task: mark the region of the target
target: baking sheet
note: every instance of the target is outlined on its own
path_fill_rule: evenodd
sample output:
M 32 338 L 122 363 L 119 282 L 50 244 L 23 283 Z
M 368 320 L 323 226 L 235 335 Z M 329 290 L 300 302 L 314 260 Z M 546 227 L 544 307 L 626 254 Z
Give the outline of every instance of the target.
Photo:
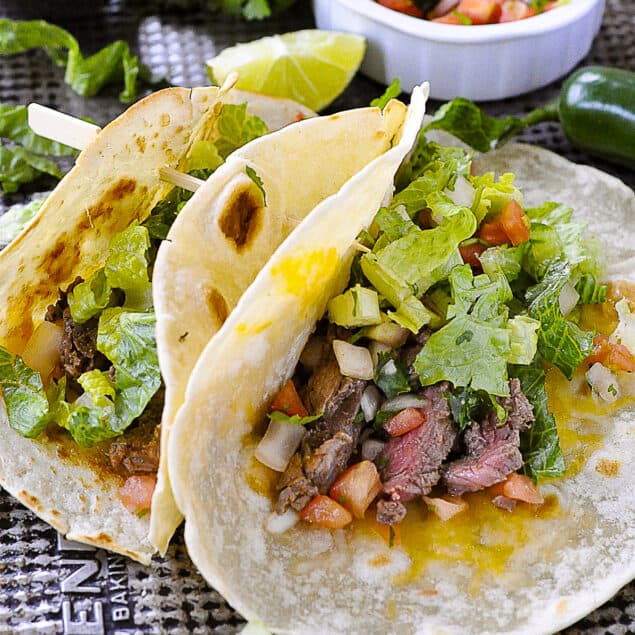
M 117 555 L 68 542 L 0 489 L 0 633 L 58 633 L 87 635 L 107 633 L 236 633 L 243 627 L 242 619 L 197 574 L 186 553 L 179 530 L 165 558 L 156 558 L 149 569 Z M 186 86 L 208 84 L 203 62 L 226 46 L 265 35 L 315 26 L 308 0 L 300 0 L 286 13 L 263 22 L 249 23 L 196 11 L 180 11 L 161 2 L 130 0 L 59 1 L 39 2 L 0 0 L 0 17 L 23 18 L 45 17 L 74 33 L 86 54 L 120 38 L 128 41 L 154 73 L 167 76 L 173 84 Z M 63 70 L 55 67 L 44 53 L 36 52 L 0 59 L 0 102 L 17 104 L 35 101 L 80 116 L 88 116 L 103 125 L 124 109 L 116 98 L 117 90 L 98 98 L 80 99 L 63 82 Z M 635 70 L 635 2 L 631 0 L 608 0 L 602 28 L 585 63 L 602 64 Z M 635 584 L 631 584 L 598 610 L 564 632 L 568 635 L 626 634 L 635 632 Z M 576 161 L 589 163 L 619 177 L 635 188 L 635 173 L 598 161 L 570 147 L 556 124 L 543 124 L 523 134 L 521 140 L 541 145 Z M 521 97 L 484 104 L 490 114 L 521 114 L 557 95 L 559 83 Z M 365 105 L 383 91 L 384 87 L 360 75 L 328 111 Z M 25 194 L 0 197 L 0 212 L 13 202 L 24 200 Z

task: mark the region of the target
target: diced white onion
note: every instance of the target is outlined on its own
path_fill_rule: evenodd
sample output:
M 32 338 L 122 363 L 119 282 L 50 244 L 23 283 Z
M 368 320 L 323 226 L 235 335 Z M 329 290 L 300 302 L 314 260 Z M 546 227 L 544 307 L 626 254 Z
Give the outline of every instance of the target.
M 569 280 L 563 287 L 559 296 L 559 304 L 562 315 L 566 317 L 573 309 L 577 304 L 580 298 L 579 294 L 576 290 L 572 282 Z
M 377 458 L 382 451 L 384 447 L 384 443 L 376 439 L 366 439 L 362 444 L 361 449 L 361 453 L 362 459 L 366 460 L 373 461 Z
M 343 340 L 334 339 L 333 342 L 333 349 L 342 375 L 354 378 L 366 380 L 372 379 L 374 375 L 374 367 L 370 352 L 367 348 L 359 346 L 353 345 Z
M 375 385 L 371 383 L 366 388 L 362 394 L 360 405 L 366 422 L 369 422 L 373 420 L 382 400 L 382 395 L 379 389 Z
M 619 343 L 626 347 L 631 354 L 635 355 L 635 315 L 630 312 L 628 302 L 624 297 L 615 304 L 615 308 L 618 314 L 619 320 L 618 324 L 610 338 L 611 342 Z
M 303 425 L 272 420 L 269 425 L 265 434 L 259 443 L 255 452 L 255 456 L 260 462 L 274 470 L 281 472 L 285 471 L 290 460 L 296 451 L 305 433 Z
M 388 352 L 392 350 L 392 346 L 376 341 L 370 341 L 368 349 L 371 355 L 372 362 L 374 367 L 377 365 L 378 361 L 379 354 Z
M 395 348 L 401 347 L 405 342 L 409 334 L 409 330 L 391 321 L 387 321 L 371 327 L 365 332 L 365 336 L 370 339 Z
M 276 534 L 281 534 L 287 531 L 297 524 L 300 518 L 299 513 L 292 509 L 287 509 L 284 513 L 280 514 L 273 512 L 268 516 L 265 522 L 265 528 L 269 533 Z
M 609 403 L 616 401 L 620 395 L 620 389 L 617 378 L 611 371 L 600 363 L 596 361 L 589 369 L 586 374 L 587 380 L 593 391 L 603 400 Z
M 46 382 L 50 374 L 57 364 L 60 358 L 61 343 L 63 336 L 63 328 L 51 322 L 44 321 L 36 328 L 28 341 L 22 354 L 22 358 L 25 364 L 30 368 L 39 372 L 42 378 L 43 382 Z
M 428 19 L 432 19 L 443 16 L 453 10 L 460 0 L 441 0 L 427 15 Z
M 441 521 L 445 522 L 457 514 L 466 510 L 468 506 L 467 502 L 461 499 L 455 499 L 455 501 L 449 501 L 442 498 L 431 498 L 423 495 L 423 499 L 429 509 L 439 517 Z
M 382 411 L 397 412 L 409 407 L 418 408 L 422 408 L 427 404 L 426 399 L 413 393 L 407 393 L 398 395 L 384 402 L 381 409 Z
M 475 193 L 475 189 L 465 177 L 459 175 L 456 180 L 453 191 L 447 188 L 443 191 L 455 204 L 466 207 L 471 208 L 474 201 Z

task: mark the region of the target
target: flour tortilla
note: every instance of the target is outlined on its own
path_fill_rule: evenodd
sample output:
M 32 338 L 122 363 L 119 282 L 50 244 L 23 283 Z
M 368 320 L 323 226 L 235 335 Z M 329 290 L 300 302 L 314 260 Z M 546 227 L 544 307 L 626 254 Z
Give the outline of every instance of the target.
M 217 87 L 192 89 L 172 88 L 157 92 L 133 106 L 101 131 L 96 139 L 79 157 L 74 167 L 48 198 L 38 214 L 20 236 L 0 253 L 0 345 L 19 355 L 33 331 L 44 318 L 46 307 L 57 300 L 59 288 L 65 289 L 78 275 L 86 278 L 103 265 L 111 238 L 136 220 L 143 221 L 155 204 L 172 188 L 158 178 L 162 166 L 180 167 L 198 130 L 215 115 L 214 104 L 248 102 L 248 112 L 262 117 L 271 130 L 313 113 L 292 101 L 235 91 L 222 93 Z M 25 438 L 9 427 L 3 403 L 0 399 L 0 484 L 28 507 L 70 539 L 110 549 L 147 563 L 154 550 L 148 539 L 149 518 L 140 518 L 126 510 L 117 495 L 121 480 L 97 471 L 85 461 L 63 457 L 59 445 L 44 434 L 35 440 Z
M 345 530 L 331 531 L 300 524 L 284 534 L 275 536 L 263 529 L 273 505 L 246 482 L 255 449 L 249 433 L 260 428 L 270 399 L 292 373 L 302 349 L 329 297 L 345 285 L 350 253 L 346 250 L 360 228 L 370 222 L 381 200 L 380 191 L 362 201 L 369 206 L 363 211 L 355 204 L 377 185 L 377 167 L 388 160 L 388 152 L 353 179 L 337 195 L 320 206 L 277 251 L 197 362 L 172 434 L 168 465 L 177 502 L 186 518 L 185 536 L 189 554 L 206 579 L 247 619 L 261 620 L 273 633 L 383 633 L 551 633 L 572 623 L 612 596 L 635 575 L 635 502 L 633 494 L 635 443 L 633 408 L 598 424 L 606 434 L 603 447 L 592 454 L 579 474 L 542 486 L 545 493 L 556 493 L 564 513 L 560 517 L 532 519 L 527 542 L 516 549 L 503 573 L 481 577 L 478 585 L 467 562 L 431 566 L 424 575 L 397 584 L 394 577 L 410 569 L 409 556 L 399 547 L 389 549 L 383 540 Z M 578 219 L 586 220 L 605 248 L 609 274 L 635 280 L 632 258 L 635 195 L 619 181 L 591 168 L 575 165 L 547 151 L 524 145 L 512 145 L 477 160 L 477 170 L 513 171 L 529 205 L 555 200 L 574 206 Z M 604 459 L 620 467 L 610 478 L 599 467 Z
M 167 471 L 167 449 L 172 420 L 183 401 L 187 380 L 198 357 L 275 249 L 316 205 L 337 191 L 351 177 L 374 159 L 389 150 L 403 123 L 406 108 L 401 102 L 392 101 L 383 112 L 377 108 L 364 108 L 304 121 L 256 140 L 237 150 L 196 193 L 179 215 L 157 256 L 153 281 L 154 304 L 157 314 L 157 336 L 159 357 L 166 393 L 161 432 L 161 468 L 153 500 L 150 539 L 160 552 L 165 552 L 171 535 L 182 519 L 174 501 Z M 248 168 L 262 181 L 260 186 L 247 174 Z

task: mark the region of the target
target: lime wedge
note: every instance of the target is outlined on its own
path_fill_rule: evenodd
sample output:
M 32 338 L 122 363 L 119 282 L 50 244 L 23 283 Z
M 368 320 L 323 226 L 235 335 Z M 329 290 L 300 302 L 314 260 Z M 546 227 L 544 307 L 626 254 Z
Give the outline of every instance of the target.
M 293 99 L 316 111 L 323 109 L 342 93 L 361 64 L 366 48 L 365 38 L 359 35 L 319 30 L 302 30 L 260 39 L 224 49 L 220 54 L 206 62 L 210 79 L 216 84 L 221 85 L 229 73 L 235 71 L 240 75 L 236 87 L 256 92 Z

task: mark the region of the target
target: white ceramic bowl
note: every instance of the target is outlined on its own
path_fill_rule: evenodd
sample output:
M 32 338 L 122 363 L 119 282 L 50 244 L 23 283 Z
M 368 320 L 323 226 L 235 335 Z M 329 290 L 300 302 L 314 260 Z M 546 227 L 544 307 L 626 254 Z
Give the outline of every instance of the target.
M 567 4 L 532 18 L 508 23 L 473 26 L 459 26 L 436 23 L 412 17 L 384 7 L 371 0 L 312 0 L 318 29 L 354 32 L 366 36 L 368 48 L 361 70 L 370 77 L 385 84 L 398 76 L 403 90 L 410 92 L 414 86 L 425 80 L 430 81 L 432 98 L 445 100 L 460 96 L 476 100 L 495 100 L 522 94 L 543 86 L 565 75 L 589 52 L 593 39 L 599 31 L 605 0 L 572 0 Z

